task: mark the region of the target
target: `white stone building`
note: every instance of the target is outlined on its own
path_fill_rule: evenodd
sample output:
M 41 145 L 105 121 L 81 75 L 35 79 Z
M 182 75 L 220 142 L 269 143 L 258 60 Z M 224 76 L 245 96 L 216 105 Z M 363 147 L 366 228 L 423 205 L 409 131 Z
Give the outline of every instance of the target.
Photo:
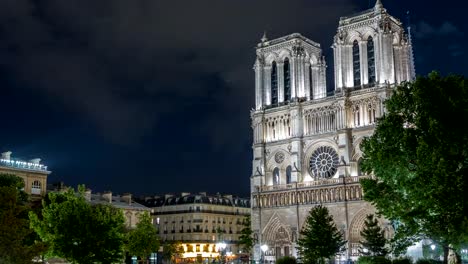
M 256 260 L 273 261 L 282 256 L 288 255 L 297 256 L 296 243 L 299 232 L 310 209 L 320 203 L 328 207 L 337 225 L 343 232 L 348 243 L 346 253 L 338 257 L 345 259 L 356 257 L 360 234 L 366 214 L 375 212 L 373 207 L 362 200 L 362 191 L 358 181 L 361 176 L 358 165 L 362 155 L 359 146 L 363 138 L 372 134 L 376 120 L 385 110 L 382 103 L 390 94 L 394 86 L 415 77 L 411 40 L 400 21 L 387 13 L 381 2 L 377 0 L 374 8 L 340 19 L 332 47 L 334 51 L 334 72 L 335 88 L 333 93 L 327 95 L 325 70 L 326 66 L 320 45 L 297 33 L 272 40 L 263 37 L 256 50 L 255 73 L 255 108 L 251 113 L 253 133 L 253 169 L 251 179 L 252 229 L 258 238 L 254 251 Z M 392 236 L 392 227 L 387 221 L 380 220 L 388 235 Z M 263 255 L 260 248 L 264 244 L 268 245 L 268 249 Z

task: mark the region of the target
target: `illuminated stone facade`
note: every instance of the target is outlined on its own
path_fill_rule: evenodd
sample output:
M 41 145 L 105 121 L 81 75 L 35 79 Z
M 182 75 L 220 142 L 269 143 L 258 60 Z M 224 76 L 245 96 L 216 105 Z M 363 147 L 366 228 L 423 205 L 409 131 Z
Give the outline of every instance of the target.
M 297 33 L 273 40 L 263 37 L 256 50 L 257 59 L 254 65 L 256 104 L 251 113 L 253 135 L 253 167 L 251 179 L 252 229 L 258 238 L 254 251 L 256 260 L 260 260 L 262 253 L 259 246 L 266 244 L 265 261 L 273 261 L 282 256 L 289 255 L 297 257 L 296 244 L 299 233 L 310 210 L 318 204 L 326 204 L 338 227 L 342 231 L 348 243 L 346 253 L 339 257 L 344 259 L 357 257 L 360 235 L 366 215 L 376 211 L 371 205 L 363 201 L 359 179 L 364 176 L 360 173 L 358 164 L 362 156 L 359 145 L 363 138 L 372 134 L 375 122 L 385 111 L 382 103 L 390 94 L 395 85 L 414 78 L 414 71 L 411 42 L 400 21 L 388 14 L 379 0 L 375 7 L 355 15 L 341 18 L 333 45 L 335 90 L 327 94 L 325 71 L 325 64 L 320 45 Z M 387 237 L 393 234 L 392 226 L 385 220 L 381 220 L 381 224 L 386 231 Z
M 24 188 L 26 193 L 30 194 L 33 199 L 42 197 L 46 194 L 47 178 L 51 171 L 48 171 L 47 166 L 40 164 L 40 159 L 38 158 L 27 161 L 25 161 L 11 157 L 12 152 L 8 151 L 1 154 L 0 163 L 0 173 L 8 174 L 12 174 L 22 178 L 24 180 L 25 186 Z
M 241 253 L 238 243 L 241 229 L 243 228 L 243 222 L 246 216 L 250 215 L 250 203 L 249 199 L 238 198 L 231 195 L 208 195 L 204 193 L 193 194 L 187 193 L 183 193 L 180 195 L 168 195 L 146 198 L 144 204 L 154 210 L 153 216 L 153 220 L 159 231 L 160 238 L 164 241 L 176 241 L 181 242 L 184 249 L 184 253 L 182 257 L 192 259 L 197 257 L 206 260 L 214 259 L 218 258 L 220 251 L 216 245 L 225 242 L 226 246 L 223 251 L 225 257 L 235 256 Z

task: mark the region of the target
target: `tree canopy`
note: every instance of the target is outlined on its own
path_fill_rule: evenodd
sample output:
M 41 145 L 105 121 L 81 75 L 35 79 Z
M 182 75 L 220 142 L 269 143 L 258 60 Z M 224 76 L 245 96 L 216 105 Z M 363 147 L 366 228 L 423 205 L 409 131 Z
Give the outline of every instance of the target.
M 374 178 L 361 181 L 364 191 L 364 199 L 375 205 L 379 212 L 388 219 L 399 223 L 396 233 L 396 241 L 412 242 L 410 238 L 431 238 L 446 249 L 445 258 L 449 247 L 458 250 L 468 237 L 468 212 L 466 194 L 468 178 L 468 134 L 465 127 L 468 122 L 468 88 L 464 77 L 456 75 L 442 76 L 434 72 L 425 77 L 419 77 L 413 82 L 403 83 L 394 90 L 392 96 L 385 102 L 386 114 L 378 120 L 373 136 L 363 140 L 360 147 L 363 153 L 362 170 L 368 173 L 373 173 Z
M 152 223 L 151 217 L 149 213 L 146 212 L 139 215 L 139 221 L 136 225 L 135 229 L 130 229 L 127 235 L 127 240 L 126 247 L 130 255 L 140 257 L 141 259 L 145 259 L 152 253 L 158 252 L 159 248 L 159 241 L 158 234 L 156 229 Z
M 366 216 L 363 229 L 360 233 L 363 239 L 360 243 L 359 253 L 363 255 L 372 256 L 385 256 L 389 253 L 386 247 L 387 241 L 385 237 L 385 233 L 383 229 L 378 225 L 378 221 L 372 213 Z
M 48 193 L 48 199 L 43 200 L 42 217 L 34 213 L 30 212 L 31 226 L 38 233 L 40 237 L 49 247 L 49 255 L 64 258 L 75 263 L 109 263 L 118 262 L 123 259 L 124 231 L 124 217 L 122 211 L 109 205 L 92 205 L 85 200 L 84 195 L 84 187 L 80 187 L 77 194 L 72 188 L 62 193 Z
M 176 241 L 165 241 L 163 245 L 163 249 L 162 256 L 163 259 L 168 261 L 171 263 L 177 262 L 175 260 L 178 256 L 184 252 L 183 248 L 180 242 Z
M 252 249 L 255 242 L 253 236 L 253 232 L 251 228 L 251 220 L 250 215 L 245 217 L 242 223 L 241 236 L 240 234 L 239 241 L 239 245 L 241 245 L 243 250 L 247 253 L 250 253 Z
M 27 202 L 28 198 L 27 194 L 22 189 L 24 183 L 21 178 L 13 175 L 4 174 L 0 174 L 0 263 L 15 263 L 20 264 L 33 263 L 33 259 L 41 254 L 45 249 L 44 244 L 34 241 L 35 233 L 29 227 L 28 213 L 31 209 Z
M 341 232 L 337 228 L 326 206 L 318 205 L 311 210 L 308 216 L 300 233 L 300 237 L 298 241 L 298 250 L 302 259 L 302 262 L 306 264 L 321 264 L 325 263 L 325 259 L 329 259 L 333 257 L 344 250 L 345 241 Z

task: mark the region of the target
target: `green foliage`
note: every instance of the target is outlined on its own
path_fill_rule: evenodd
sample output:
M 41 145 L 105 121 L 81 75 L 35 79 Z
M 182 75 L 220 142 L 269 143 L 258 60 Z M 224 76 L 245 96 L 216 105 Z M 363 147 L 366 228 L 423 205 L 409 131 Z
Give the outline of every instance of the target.
M 392 264 L 412 264 L 413 262 L 411 258 L 409 257 L 403 257 L 399 258 L 396 258 L 392 260 Z
M 385 237 L 384 230 L 378 225 L 378 221 L 373 214 L 369 214 L 366 218 L 363 229 L 360 233 L 364 240 L 360 242 L 359 253 L 363 255 L 378 256 L 385 256 L 388 254 L 388 250 L 385 248 L 387 241 Z
M 253 236 L 253 232 L 251 228 L 251 222 L 250 215 L 246 217 L 245 218 L 242 224 L 243 224 L 243 228 L 241 230 L 241 234 L 239 238 L 239 245 L 243 246 L 242 247 L 242 250 L 248 253 L 250 253 L 252 249 L 255 242 Z
M 462 124 L 468 123 L 468 89 L 464 77 L 453 75 L 442 77 L 436 73 L 432 73 L 427 77 L 418 77 L 414 83 L 404 83 L 395 89 L 393 95 L 385 103 L 387 113 L 379 119 L 373 135 L 363 140 L 360 147 L 363 152 L 362 171 L 374 174 L 375 178 L 362 180 L 361 184 L 364 190 L 364 199 L 375 205 L 379 212 L 388 219 L 399 221 L 400 225 L 396 232 L 394 247 L 398 251 L 416 239 L 429 238 L 441 245 L 448 251 L 449 246 L 459 250 L 462 243 L 468 241 L 468 207 L 465 193 L 468 187 L 468 134 Z
M 298 241 L 298 250 L 302 258 L 303 263 L 307 264 L 316 263 L 325 263 L 325 259 L 334 257 L 338 253 L 342 252 L 344 249 L 343 247 L 346 243 L 341 232 L 337 228 L 327 208 L 321 205 L 318 205 L 311 210 L 300 233 L 301 237 Z
M 22 179 L 14 175 L 0 174 L 0 263 L 14 263 L 21 264 L 32 263 L 33 258 L 40 256 L 45 249 L 45 244 L 34 241 L 35 234 L 29 227 L 28 213 L 31 209 L 27 202 L 27 196 L 24 192 L 20 190 L 24 184 Z
M 295 257 L 285 256 L 276 260 L 276 264 L 296 264 L 297 262 L 295 258 L 293 258 Z
M 176 258 L 181 254 L 184 252 L 183 248 L 180 242 L 174 241 L 166 241 L 163 245 L 163 247 L 162 258 L 167 261 L 169 261 L 172 263 L 174 263 Z
M 29 196 L 28 195 L 24 190 L 25 184 L 24 185 L 24 180 L 22 178 L 12 174 L 2 174 L 4 173 L 0 174 L 0 187 L 10 187 L 14 188 L 18 191 L 18 195 L 19 201 L 24 202 L 28 201 L 29 200 Z
M 383 256 L 362 256 L 357 260 L 357 264 L 392 264 L 392 261 L 389 259 Z
M 110 263 L 122 261 L 123 257 L 124 229 L 125 229 L 123 213 L 118 209 L 114 207 L 106 205 L 91 205 L 84 199 L 83 186 L 77 195 L 72 188 L 62 193 L 48 193 L 48 200 L 43 200 L 42 219 L 39 218 L 37 214 L 30 212 L 31 227 L 38 233 L 40 237 L 49 247 L 49 255 L 64 258 L 75 263 Z
M 127 235 L 127 242 L 126 247 L 130 255 L 139 257 L 142 259 L 146 259 L 151 253 L 158 252 L 159 248 L 159 240 L 156 228 L 154 226 L 152 223 L 151 217 L 149 213 L 145 212 L 145 213 L 139 215 L 139 221 L 136 225 L 136 228 L 129 231 Z

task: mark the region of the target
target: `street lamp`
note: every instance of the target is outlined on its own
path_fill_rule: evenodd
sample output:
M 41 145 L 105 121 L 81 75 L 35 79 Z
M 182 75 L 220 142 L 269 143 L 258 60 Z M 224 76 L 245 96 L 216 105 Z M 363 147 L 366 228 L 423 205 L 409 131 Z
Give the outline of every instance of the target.
M 262 264 L 264 263 L 265 259 L 265 253 L 268 249 L 268 245 L 265 244 L 260 247 L 262 252 Z
M 220 258 L 220 262 L 223 263 L 224 263 L 224 255 L 223 257 L 224 250 L 226 247 L 227 246 L 226 243 L 222 242 L 218 243 L 217 242 L 216 246 L 218 250 Z

